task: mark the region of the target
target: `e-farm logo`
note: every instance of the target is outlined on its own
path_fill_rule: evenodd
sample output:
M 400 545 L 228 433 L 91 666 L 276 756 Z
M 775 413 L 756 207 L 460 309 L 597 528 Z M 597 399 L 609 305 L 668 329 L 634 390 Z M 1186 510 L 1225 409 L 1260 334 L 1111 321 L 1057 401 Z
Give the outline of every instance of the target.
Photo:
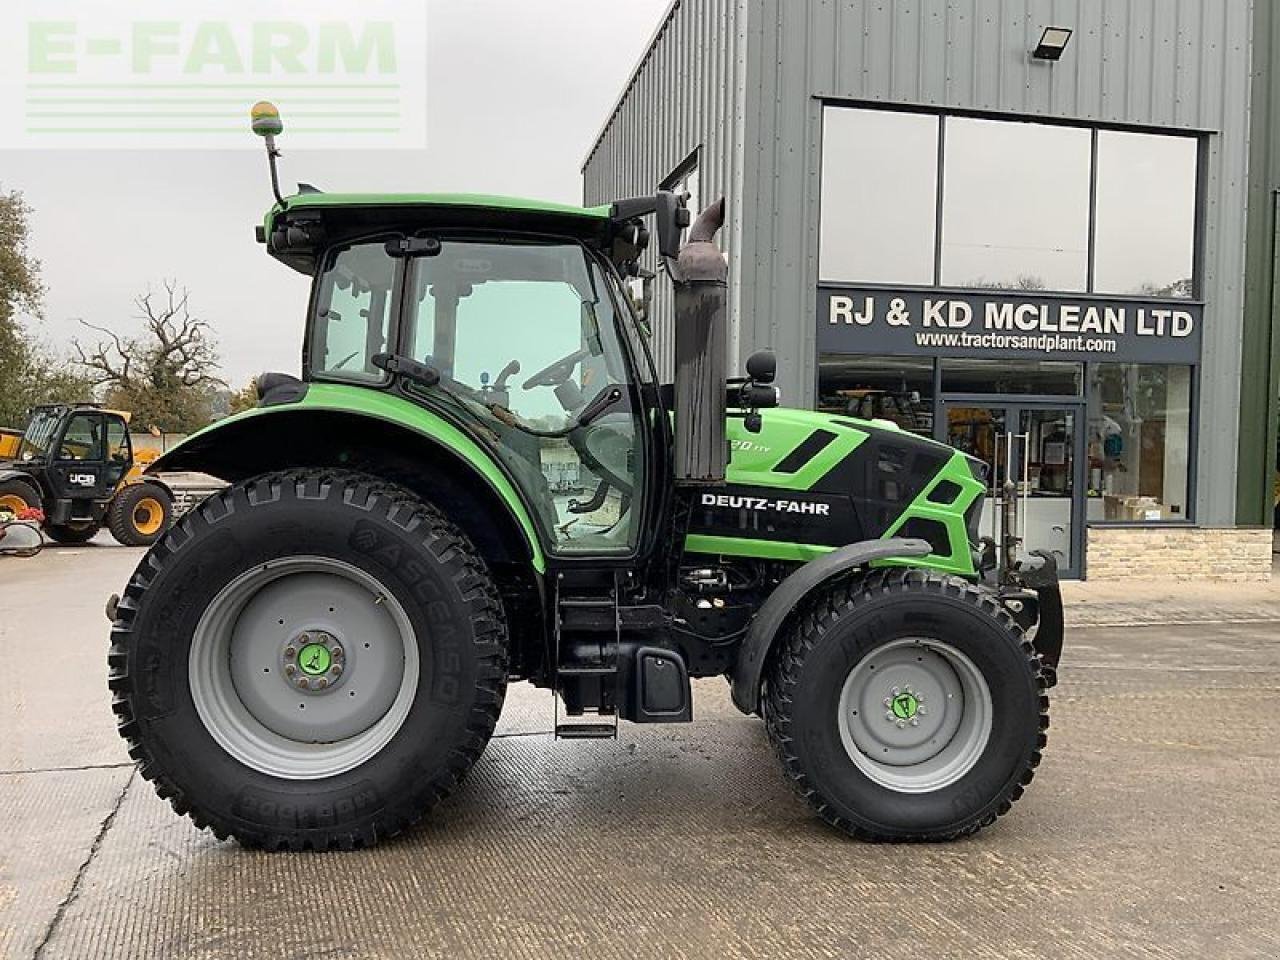
M 172 2 L 163 0 L 21 0 L 6 11 L 9 29 L 0 29 L 0 148 L 257 148 L 249 129 L 249 107 L 268 98 L 281 108 L 288 147 L 424 148 L 426 100 L 426 0 L 310 0 L 239 0 Z

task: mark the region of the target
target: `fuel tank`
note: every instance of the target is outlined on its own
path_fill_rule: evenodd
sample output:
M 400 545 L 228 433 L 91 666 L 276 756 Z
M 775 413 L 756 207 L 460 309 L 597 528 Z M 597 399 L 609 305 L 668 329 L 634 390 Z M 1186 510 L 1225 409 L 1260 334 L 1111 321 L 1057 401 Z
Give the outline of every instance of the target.
M 982 504 L 985 464 L 947 446 L 905 431 L 889 421 L 867 420 L 820 412 L 779 408 L 763 411 L 761 432 L 748 433 L 741 418 L 730 418 L 727 427 L 730 456 L 725 485 L 695 492 L 686 552 L 804 562 L 848 543 L 896 536 L 925 538 L 934 552 L 912 564 L 973 576 L 977 526 Z

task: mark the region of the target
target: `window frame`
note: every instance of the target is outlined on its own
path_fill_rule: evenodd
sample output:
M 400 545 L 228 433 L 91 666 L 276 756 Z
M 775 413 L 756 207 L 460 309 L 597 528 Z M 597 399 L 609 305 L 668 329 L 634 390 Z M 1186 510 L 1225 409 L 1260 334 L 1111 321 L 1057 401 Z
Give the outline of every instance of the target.
M 945 209 L 945 185 L 947 153 L 947 120 L 951 118 L 974 119 L 1083 129 L 1090 132 L 1089 200 L 1085 290 L 1046 289 L 1037 293 L 1049 296 L 1105 296 L 1110 299 L 1140 302 L 1203 303 L 1209 138 L 1214 131 L 1196 128 L 1175 128 L 1137 124 L 1099 123 L 1067 118 L 1021 115 L 981 110 L 941 109 L 929 106 L 887 104 L 883 102 L 819 97 L 820 111 L 843 109 L 919 114 L 934 117 L 938 125 L 938 155 L 936 168 L 933 278 L 930 284 L 894 283 L 893 287 L 902 289 L 957 290 L 971 289 L 942 284 L 943 220 Z M 1196 142 L 1196 166 L 1193 189 L 1194 217 L 1192 231 L 1192 289 L 1190 298 L 1183 298 L 1101 292 L 1096 289 L 1098 149 L 1099 133 L 1105 131 L 1185 138 Z M 826 159 L 824 144 L 818 144 L 818 209 L 821 214 L 821 184 Z M 873 285 L 872 281 L 856 281 L 819 275 L 819 283 Z M 821 249 L 817 253 L 817 262 L 821 263 Z

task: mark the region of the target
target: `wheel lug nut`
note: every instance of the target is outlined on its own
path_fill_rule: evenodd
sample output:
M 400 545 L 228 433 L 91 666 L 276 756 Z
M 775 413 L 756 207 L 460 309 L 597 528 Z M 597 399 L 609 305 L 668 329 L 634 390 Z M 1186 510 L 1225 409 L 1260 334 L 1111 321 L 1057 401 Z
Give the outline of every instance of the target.
M 317 686 L 322 689 L 327 687 L 328 683 L 327 679 L 322 677 L 317 682 Z
M 909 724 L 913 727 L 918 727 L 919 723 L 918 719 L 912 718 Z
M 285 650 L 285 656 L 290 659 L 294 658 L 296 654 L 296 649 L 292 646 L 288 646 Z
M 925 707 L 921 706 L 918 710 L 918 714 L 924 716 L 922 715 L 927 715 L 928 711 Z
M 292 677 L 296 672 L 296 668 L 291 664 L 286 666 L 285 671 L 286 675 Z
M 341 664 L 334 664 L 330 672 L 336 676 L 342 673 L 342 668 Z
M 901 692 L 899 687 L 895 686 L 891 688 L 891 695 L 896 696 Z
M 307 689 L 308 685 L 307 677 L 299 677 L 297 682 L 299 687 L 303 689 Z
M 905 727 L 905 722 L 900 720 L 899 720 L 896 725 L 899 729 L 904 729 Z
M 895 719 L 894 714 L 890 711 L 886 711 L 885 715 L 885 719 L 889 721 L 893 721 Z
M 886 697 L 883 701 L 883 705 L 887 708 L 891 707 L 892 703 L 892 699 L 890 697 Z

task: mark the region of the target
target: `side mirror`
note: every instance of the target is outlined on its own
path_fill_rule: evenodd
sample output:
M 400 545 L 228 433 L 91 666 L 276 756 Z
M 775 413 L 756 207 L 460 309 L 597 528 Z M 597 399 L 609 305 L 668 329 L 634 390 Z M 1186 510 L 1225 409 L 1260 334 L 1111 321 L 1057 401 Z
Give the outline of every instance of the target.
M 746 361 L 746 371 L 750 380 L 760 384 L 770 384 L 775 380 L 777 364 L 775 355 L 770 349 L 754 351 Z
M 656 222 L 659 252 L 662 257 L 674 260 L 679 257 L 682 231 L 691 224 L 691 213 L 684 205 L 683 198 L 670 191 L 658 191 L 656 207 Z

